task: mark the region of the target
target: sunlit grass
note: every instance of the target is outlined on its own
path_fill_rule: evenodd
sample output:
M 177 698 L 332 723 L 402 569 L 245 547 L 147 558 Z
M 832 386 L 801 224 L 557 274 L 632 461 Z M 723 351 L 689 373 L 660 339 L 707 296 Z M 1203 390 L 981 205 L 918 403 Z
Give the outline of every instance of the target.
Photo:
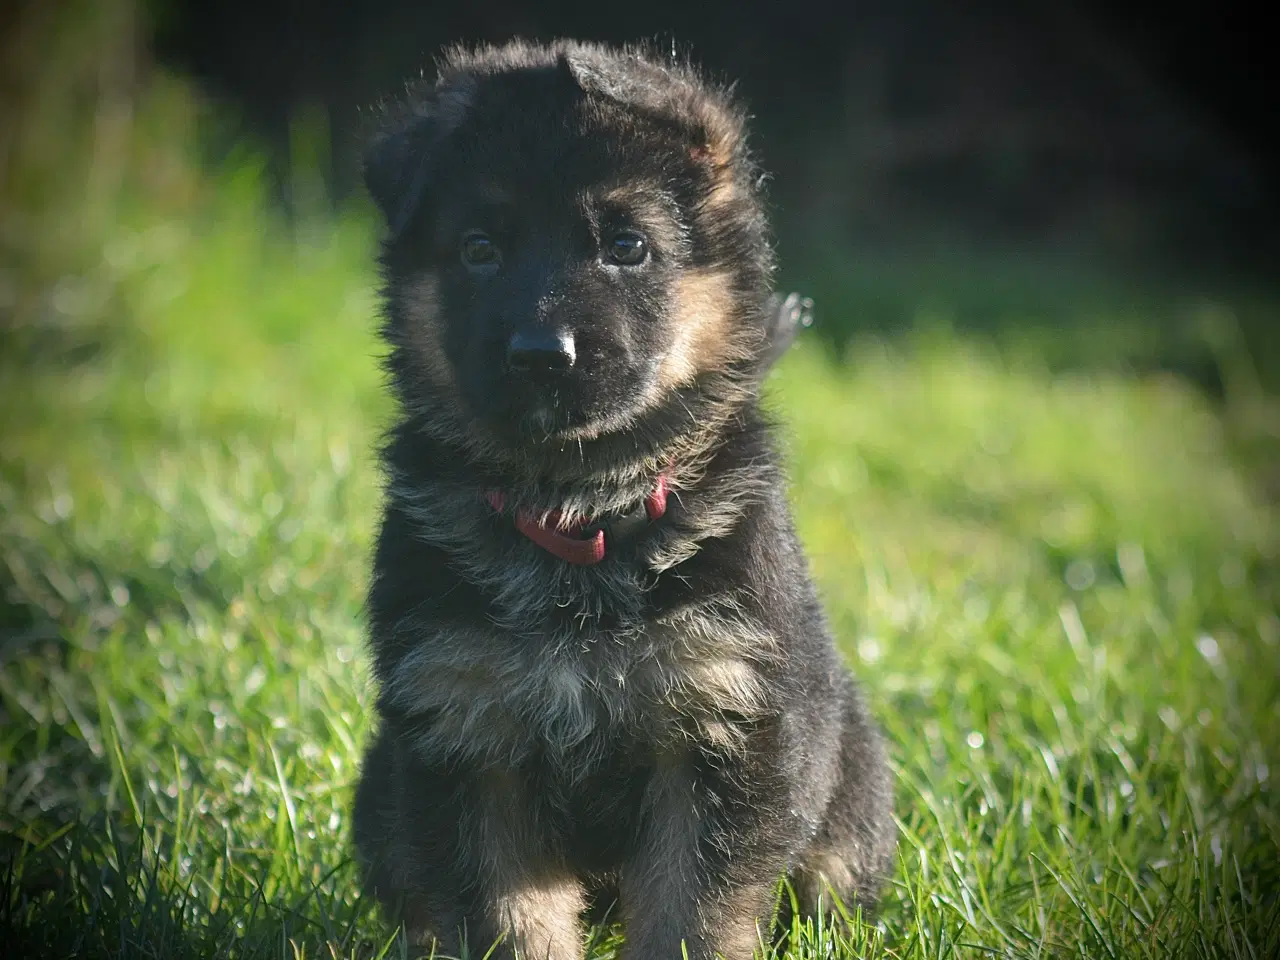
M 333 220 L 312 210 L 289 224 L 269 209 L 251 157 L 205 175 L 184 159 L 165 117 L 188 109 L 181 90 L 163 88 L 137 117 L 130 157 L 168 156 L 173 168 L 131 162 L 91 224 L 69 230 L 83 180 L 65 172 L 60 190 L 15 189 L 31 239 L 6 232 L 12 300 L 0 382 L 0 828 L 0 919 L 10 956 L 403 956 L 404 947 L 357 896 L 348 843 L 351 790 L 369 722 L 361 611 L 380 487 L 371 453 L 388 408 L 376 366 L 372 222 L 356 209 Z M 807 337 L 770 382 L 770 403 L 784 418 L 797 519 L 840 641 L 890 737 L 902 834 L 899 863 L 878 926 L 795 929 L 795 957 L 1267 957 L 1280 955 L 1280 622 L 1277 618 L 1277 516 L 1239 450 L 1273 450 L 1275 402 L 1257 390 L 1216 406 L 1179 379 L 1055 372 L 1018 352 L 928 331 L 901 341 L 858 341 L 839 359 Z M 618 931 L 596 932 L 593 957 L 615 954 Z

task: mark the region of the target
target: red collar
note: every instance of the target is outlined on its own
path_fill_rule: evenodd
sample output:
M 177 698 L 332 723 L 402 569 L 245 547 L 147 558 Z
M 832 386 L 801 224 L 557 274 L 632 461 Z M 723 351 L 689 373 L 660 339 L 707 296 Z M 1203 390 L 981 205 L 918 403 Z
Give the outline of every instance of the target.
M 620 532 L 620 527 L 603 520 L 585 520 L 567 528 L 559 528 L 560 512 L 554 511 L 548 515 L 544 524 L 538 523 L 529 511 L 519 510 L 515 518 L 515 525 L 522 534 L 539 546 L 563 560 L 576 565 L 593 565 L 603 561 L 606 549 L 606 532 L 612 525 L 614 534 Z M 644 514 L 649 521 L 655 521 L 665 514 L 669 480 L 665 474 L 659 476 L 655 489 L 643 501 Z M 499 492 L 489 492 L 488 497 L 489 504 L 498 512 L 503 510 L 504 496 Z M 624 522 L 631 517 L 618 518 Z M 632 513 L 639 514 L 638 508 Z

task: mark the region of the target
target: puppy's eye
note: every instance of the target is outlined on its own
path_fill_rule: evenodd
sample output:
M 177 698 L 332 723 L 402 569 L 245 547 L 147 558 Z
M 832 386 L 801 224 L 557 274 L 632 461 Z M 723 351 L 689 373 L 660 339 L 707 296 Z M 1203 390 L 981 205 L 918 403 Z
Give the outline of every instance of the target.
M 607 259 L 614 264 L 631 266 L 642 263 L 648 257 L 648 244 L 644 237 L 637 233 L 630 231 L 623 231 L 613 235 L 607 242 L 605 251 Z
M 466 235 L 462 241 L 460 250 L 462 262 L 469 267 L 481 269 L 496 269 L 501 260 L 501 252 L 495 243 L 485 234 L 481 232 L 473 232 Z

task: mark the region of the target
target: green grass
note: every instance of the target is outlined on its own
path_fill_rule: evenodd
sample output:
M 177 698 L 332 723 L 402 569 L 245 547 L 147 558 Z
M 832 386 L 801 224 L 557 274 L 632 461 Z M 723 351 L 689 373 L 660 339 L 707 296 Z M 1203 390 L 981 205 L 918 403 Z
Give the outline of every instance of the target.
M 10 956 L 295 958 L 408 955 L 356 891 L 349 846 L 349 806 L 360 750 L 370 730 L 361 609 L 380 488 L 371 450 L 389 409 L 375 366 L 372 222 L 361 209 L 285 219 L 269 211 L 251 157 L 202 172 L 173 123 L 191 110 L 185 90 L 161 85 L 144 101 L 107 188 L 70 162 L 46 163 L 39 142 L 8 172 L 0 404 L 0 932 Z M 771 403 L 784 416 L 797 519 L 840 641 L 890 738 L 902 834 L 899 861 L 878 926 L 798 931 L 797 957 L 1272 957 L 1280 955 L 1280 645 L 1277 509 L 1264 495 L 1276 445 L 1277 404 L 1234 357 L 1226 401 L 1214 404 L 1178 377 L 1127 377 L 1102 364 L 1062 370 L 1021 346 L 921 327 L 906 338 L 853 341 L 843 355 L 806 336 L 770 382 Z M 593 957 L 614 955 L 616 930 L 596 935 Z M 1164 317 L 1129 318 L 1147 339 Z M 859 310 L 854 295 L 826 310 Z

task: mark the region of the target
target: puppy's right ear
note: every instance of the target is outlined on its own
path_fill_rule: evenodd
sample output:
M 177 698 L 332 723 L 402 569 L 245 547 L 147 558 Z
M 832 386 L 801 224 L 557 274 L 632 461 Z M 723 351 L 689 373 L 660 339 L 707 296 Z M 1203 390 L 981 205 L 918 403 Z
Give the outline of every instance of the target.
M 430 118 L 413 118 L 400 127 L 382 131 L 373 137 L 366 148 L 363 160 L 363 174 L 366 188 L 382 214 L 390 231 L 390 239 L 394 241 L 401 235 L 421 203 L 426 184 L 428 163 L 425 151 L 429 142 Z
M 363 156 L 363 175 L 366 188 L 385 219 L 393 242 L 402 235 L 420 209 L 429 187 L 435 160 L 445 139 L 462 121 L 471 101 L 469 84 L 455 82 L 415 97 L 384 116 L 382 127 L 371 138 Z

